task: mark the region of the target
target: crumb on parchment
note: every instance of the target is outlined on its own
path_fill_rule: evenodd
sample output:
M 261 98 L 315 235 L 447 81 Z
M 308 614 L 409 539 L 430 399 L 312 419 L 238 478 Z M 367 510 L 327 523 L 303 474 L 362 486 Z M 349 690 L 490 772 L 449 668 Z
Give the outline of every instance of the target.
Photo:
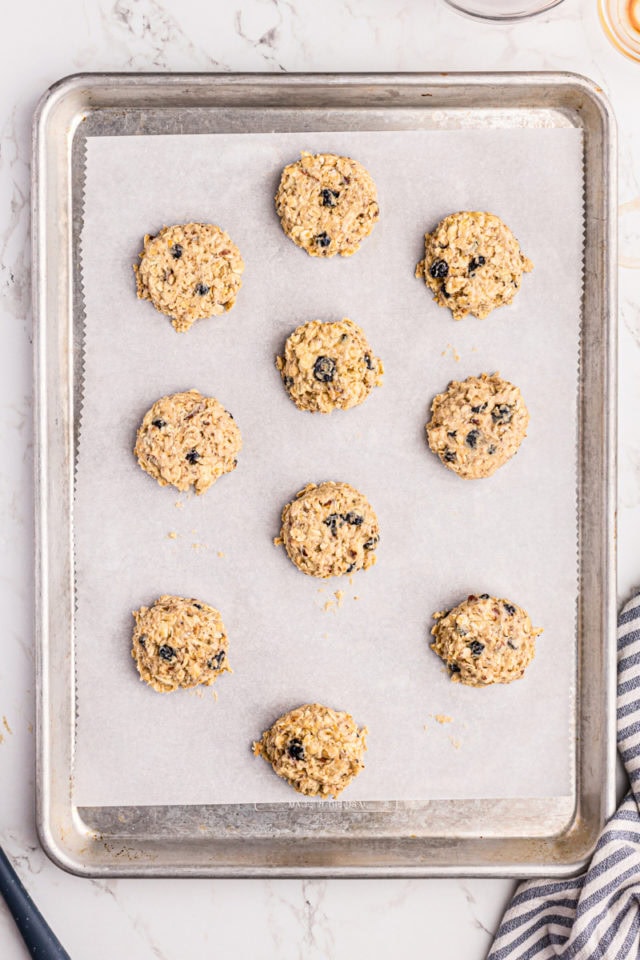
M 455 362 L 460 362 L 461 358 L 455 347 L 452 344 L 448 343 L 445 349 L 441 352 L 441 356 L 445 357 L 448 351 L 451 350 L 451 355 Z
M 435 714 L 431 713 L 428 716 L 430 720 L 433 720 L 440 725 L 448 724 L 453 722 L 454 718 L 446 714 L 440 713 Z M 425 723 L 425 729 L 427 729 L 427 725 Z
M 332 597 L 326 600 L 322 608 L 326 611 L 335 611 L 343 606 L 345 596 L 344 591 L 338 589 L 333 593 Z

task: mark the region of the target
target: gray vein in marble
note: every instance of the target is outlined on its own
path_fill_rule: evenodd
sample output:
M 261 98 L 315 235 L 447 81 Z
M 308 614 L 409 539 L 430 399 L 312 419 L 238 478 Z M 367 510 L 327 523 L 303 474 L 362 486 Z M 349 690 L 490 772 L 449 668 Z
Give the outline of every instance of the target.
M 170 70 L 177 59 L 189 64 L 189 69 L 199 69 L 229 70 L 227 66 L 212 57 L 189 37 L 175 18 L 158 0 L 117 0 L 106 10 L 100 10 L 105 33 L 121 42 L 126 65 L 130 68 L 147 67 L 151 66 L 161 70 Z
M 493 940 L 494 933 L 486 928 L 478 916 L 476 910 L 477 902 L 466 882 L 461 880 L 457 882 L 465 897 L 474 926 L 479 930 L 486 934 L 489 939 Z
M 89 883 L 91 887 L 106 894 L 115 902 L 120 906 L 116 893 L 118 886 L 118 880 L 89 879 Z
M 242 11 L 238 9 L 235 14 L 235 31 L 241 39 L 252 46 L 268 65 L 276 67 L 281 72 L 286 72 L 286 68 L 280 63 L 276 56 L 276 47 L 282 24 L 282 12 L 277 1 L 272 4 L 278 16 L 278 22 L 267 29 L 254 41 L 245 30 Z
M 23 321 L 23 327 L 26 331 L 25 322 L 30 314 L 31 299 L 30 294 L 29 203 L 29 161 L 24 154 L 28 154 L 19 126 L 25 119 L 18 115 L 18 108 L 14 107 L 0 134 L 0 179 L 4 195 L 10 195 L 0 239 L 0 302 L 4 311 Z
M 142 929 L 144 932 L 145 938 L 154 956 L 160 960 L 169 960 L 168 955 L 164 953 L 150 935 L 146 924 L 137 922 L 133 925 L 137 930 Z
M 170 960 L 169 955 L 164 952 L 152 935 L 149 928 L 150 924 L 144 921 L 141 916 L 133 915 L 128 906 L 128 901 L 124 902 L 119 899 L 119 885 L 117 880 L 107 880 L 95 879 L 89 881 L 92 887 L 110 897 L 125 917 L 133 930 L 143 939 L 145 945 L 149 947 L 153 955 L 158 960 Z M 150 923 L 154 922 L 152 917 Z
M 401 905 L 405 903 L 406 899 L 411 893 L 413 881 L 409 880 L 398 880 L 394 882 L 393 888 L 394 894 L 390 895 L 387 902 L 390 908 L 400 907 Z
M 619 311 L 624 325 L 635 342 L 636 346 L 640 349 L 640 305 L 637 300 L 637 284 L 629 283 L 629 297 L 625 296 L 626 288 L 627 284 L 621 284 L 621 293 Z
M 31 857 L 26 854 L 22 854 L 20 855 L 16 855 L 13 859 L 13 865 L 19 875 L 23 877 L 28 873 L 32 875 L 37 875 L 41 873 L 43 869 L 43 863 L 41 859 L 39 861 L 33 862 Z M 30 848 L 32 853 L 36 851 Z
M 282 937 L 278 922 L 281 918 L 281 913 L 278 909 L 279 904 L 284 902 L 282 897 L 276 895 L 276 891 L 287 889 L 288 884 L 277 884 L 270 880 L 264 880 L 264 891 L 266 900 L 268 904 L 267 913 L 267 919 L 268 925 L 271 935 L 273 945 L 278 948 L 278 955 L 281 955 L 282 941 Z M 286 907 L 290 906 L 287 902 Z
M 362 6 L 361 10 L 356 10 L 357 0 L 345 0 L 344 6 L 347 11 L 354 21 L 364 21 L 371 32 L 371 38 L 376 47 L 379 43 L 380 39 L 380 30 L 384 27 L 379 18 L 369 12 L 369 8 L 366 4 Z
M 18 836 L 12 831 L 8 831 L 3 838 L 3 846 L 5 853 L 25 887 L 29 886 L 28 877 L 38 876 L 43 870 L 45 859 L 39 846 Z M 22 852 L 12 853 L 14 846 Z
M 326 913 L 323 908 L 323 902 L 326 896 L 326 880 L 302 880 L 301 884 L 304 907 L 303 912 L 305 930 L 300 952 L 300 960 L 306 960 L 311 956 L 310 951 L 327 960 L 334 954 L 334 936 Z

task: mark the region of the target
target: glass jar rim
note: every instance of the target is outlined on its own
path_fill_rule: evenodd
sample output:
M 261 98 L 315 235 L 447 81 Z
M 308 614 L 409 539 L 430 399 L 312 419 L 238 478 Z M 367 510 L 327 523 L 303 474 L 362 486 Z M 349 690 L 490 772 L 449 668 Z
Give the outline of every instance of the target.
M 487 22 L 504 23 L 521 21 L 533 17 L 550 10 L 560 4 L 563 0 L 521 0 L 519 9 L 502 13 L 478 9 L 478 3 L 467 0 L 444 0 L 445 3 L 457 12 L 477 20 L 483 20 Z

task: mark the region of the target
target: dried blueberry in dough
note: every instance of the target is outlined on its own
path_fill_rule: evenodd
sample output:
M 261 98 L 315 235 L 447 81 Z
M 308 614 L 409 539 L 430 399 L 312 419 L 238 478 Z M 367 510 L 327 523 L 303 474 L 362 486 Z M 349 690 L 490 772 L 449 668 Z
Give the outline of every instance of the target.
M 221 673 L 230 670 L 227 659 L 228 640 L 220 612 L 202 601 L 171 595 L 163 595 L 149 607 L 143 606 L 133 613 L 135 623 L 131 652 L 141 679 L 155 690 L 164 693 L 200 685 L 211 685 Z
M 382 361 L 373 354 L 363 330 L 352 321 L 346 318 L 336 322 L 311 321 L 296 328 L 287 339 L 283 355 L 276 358 L 276 364 L 289 395 L 299 409 L 312 412 L 328 413 L 336 409 L 345 410 L 363 403 L 374 387 L 381 385 L 384 371 Z
M 477 377 L 470 377 L 463 381 L 452 381 L 445 392 L 436 396 L 431 405 L 431 419 L 425 427 L 430 449 L 439 456 L 444 465 L 465 479 L 477 479 L 489 477 L 515 454 L 526 435 L 529 419 L 528 411 L 518 387 L 500 377 L 498 373 L 491 375 L 484 373 Z
M 138 298 L 150 300 L 159 312 L 169 317 L 177 332 L 187 332 L 195 321 L 225 312 L 233 307 L 241 284 L 244 262 L 237 247 L 226 232 L 214 224 L 188 223 L 163 228 L 156 236 L 146 235 L 139 263 L 134 265 Z
M 454 319 L 459 320 L 470 314 L 482 319 L 497 307 L 511 303 L 521 284 L 522 274 L 533 270 L 533 264 L 522 252 L 517 240 L 507 225 L 499 218 L 491 213 L 471 211 L 462 211 L 445 217 L 432 232 L 425 235 L 425 255 L 416 268 L 416 276 L 422 278 L 433 293 L 435 302 L 450 309 Z
M 281 716 L 253 745 L 254 755 L 263 757 L 272 767 L 275 773 L 286 781 L 298 792 L 307 796 L 323 798 L 337 797 L 364 767 L 363 759 L 366 748 L 367 728 L 359 728 L 350 714 L 315 703 L 303 705 Z
M 358 162 L 350 158 L 331 154 L 313 154 L 302 152 L 301 159 L 284 168 L 275 198 L 276 210 L 285 234 L 297 245 L 313 257 L 349 256 L 357 251 L 363 239 L 370 234 L 379 216 L 376 186 L 368 171 Z
M 380 538 L 377 516 L 367 498 L 349 484 L 328 481 L 319 485 L 309 484 L 283 509 L 280 535 L 275 540 L 276 545 L 283 544 L 291 561 L 305 574 L 322 578 L 342 575 L 372 566 L 376 560 L 376 551 Z
M 215 398 L 203 396 L 196 389 L 163 397 L 157 401 L 145 415 L 138 431 L 134 453 L 140 466 L 162 486 L 171 485 L 181 491 L 186 491 L 193 485 L 197 494 L 203 494 L 221 475 L 235 470 L 242 443 L 240 431 L 231 414 Z
M 448 665 L 452 681 L 472 686 L 485 686 L 496 683 L 506 683 L 521 678 L 535 655 L 535 642 L 542 629 L 533 627 L 526 611 L 512 602 L 483 594 L 470 596 L 451 610 L 438 612 L 433 615 L 436 623 L 431 632 L 434 638 L 430 648 Z

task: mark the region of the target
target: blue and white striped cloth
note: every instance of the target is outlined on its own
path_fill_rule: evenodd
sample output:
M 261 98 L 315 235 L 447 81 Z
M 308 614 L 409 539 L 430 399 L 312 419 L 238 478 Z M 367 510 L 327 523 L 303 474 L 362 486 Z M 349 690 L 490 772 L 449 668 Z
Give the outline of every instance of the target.
M 520 885 L 504 917 L 487 960 L 546 960 L 553 957 L 562 960 L 623 960 L 640 957 L 640 594 L 625 606 L 618 619 L 617 741 L 619 751 L 631 782 L 631 790 L 605 827 L 586 873 L 578 878 L 556 882 L 540 880 L 526 882 Z

